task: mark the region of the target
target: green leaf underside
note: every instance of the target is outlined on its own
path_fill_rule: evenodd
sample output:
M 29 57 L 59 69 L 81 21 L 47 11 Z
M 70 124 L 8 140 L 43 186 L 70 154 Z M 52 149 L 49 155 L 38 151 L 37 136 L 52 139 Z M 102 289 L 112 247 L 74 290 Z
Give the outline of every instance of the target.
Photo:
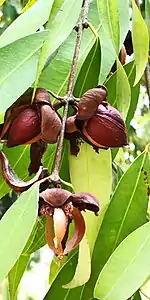
M 135 86 L 141 78 L 144 72 L 146 65 L 148 61 L 149 42 L 149 38 L 148 29 L 136 4 L 134 0 L 132 0 L 132 7 L 133 11 L 132 18 L 132 35 L 134 54 L 135 58 L 136 72 L 136 76 L 134 84 Z M 139 36 L 139 27 L 140 29 L 140 39 Z
M 36 219 L 37 214 L 38 196 L 38 184 L 34 184 L 27 192 L 22 193 L 20 197 L 16 201 L 4 215 L 0 222 L 0 237 L 2 244 L 0 248 L 0 266 L 1 264 L 0 273 L 0 280 L 3 280 L 4 278 L 11 269 L 19 257 L 29 237 Z M 4 257 L 7 257 L 7 260 L 4 260 Z M 11 248 L 11 253 L 10 251 Z

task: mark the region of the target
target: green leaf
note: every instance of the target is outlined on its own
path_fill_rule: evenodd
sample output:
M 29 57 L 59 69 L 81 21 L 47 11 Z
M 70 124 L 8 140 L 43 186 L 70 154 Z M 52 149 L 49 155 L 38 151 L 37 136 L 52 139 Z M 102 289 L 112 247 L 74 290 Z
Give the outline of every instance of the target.
M 27 254 L 25 255 L 21 255 L 11 270 L 8 275 L 9 291 L 10 296 L 10 300 L 12 300 L 16 299 L 17 290 L 22 277 L 24 273 L 29 262 L 30 257 L 31 256 Z
M 38 184 L 34 184 L 27 192 L 22 193 L 16 201 L 4 215 L 0 222 L 0 238 L 1 242 L 0 255 L 0 266 L 1 264 L 0 273 L 0 280 L 3 280 L 4 278 L 11 269 L 19 257 L 29 237 L 35 222 L 37 216 L 38 204 Z
M 89 192 L 94 194 L 99 199 L 100 203 L 100 213 L 98 217 L 94 217 L 96 216 L 87 210 L 86 213 L 83 213 L 86 224 L 86 234 L 90 249 L 91 254 L 92 253 L 95 241 L 105 212 L 108 204 L 111 191 L 112 178 L 111 169 L 111 157 L 110 150 L 100 150 L 99 154 L 95 152 L 91 146 L 85 143 L 81 145 L 80 151 L 77 157 L 73 156 L 70 156 L 70 172 L 71 182 L 73 185 L 75 193 L 82 192 Z M 80 264 L 80 270 L 82 269 L 84 271 L 85 265 L 83 255 L 84 254 L 80 255 L 81 250 L 83 254 L 82 247 L 82 241 L 79 248 L 79 254 L 80 261 L 77 263 Z M 84 272 L 84 275 L 82 278 L 82 284 L 86 282 L 89 278 L 90 274 L 90 261 L 88 258 L 89 266 L 87 264 L 85 268 L 88 268 L 89 272 Z M 74 277 L 77 278 L 77 272 Z M 88 249 L 87 251 L 86 255 L 88 255 Z
M 133 299 L 134 300 L 142 300 L 140 295 L 139 291 L 137 291 L 134 296 Z
M 120 112 L 125 120 L 130 106 L 131 96 L 130 84 L 129 83 L 128 78 L 121 63 L 120 62 L 118 58 L 117 60 L 117 74 L 116 91 L 116 97 L 117 107 Z
M 113 43 L 115 49 L 117 54 L 119 52 L 120 38 L 119 24 L 119 20 L 118 5 L 117 0 L 97 0 L 97 2 L 99 13 L 103 28 L 106 33 L 111 39 Z
M 39 51 L 47 34 L 46 32 L 40 32 L 21 39 L 1 49 L 0 54 L 0 63 L 1 67 L 0 72 L 0 112 L 5 111 L 13 102 L 17 98 L 32 84 L 35 78 L 36 73 L 36 69 L 39 55 Z
M 68 79 L 69 77 L 72 60 L 76 38 L 74 31 L 73 31 L 66 41 L 61 45 L 57 54 L 49 66 L 42 72 L 38 86 L 43 87 L 54 92 L 58 94 L 64 95 L 66 92 Z M 82 40 L 81 46 L 78 63 L 77 69 L 76 76 L 77 77 L 81 67 L 83 64 L 90 50 L 95 42 L 95 38 L 91 32 L 90 30 L 85 30 L 84 33 Z M 97 11 L 96 1 L 92 1 L 90 5 L 90 11 L 89 9 L 88 19 L 95 27 L 98 32 L 100 28 L 100 24 Z
M 91 261 L 89 245 L 86 237 L 84 237 L 80 245 L 79 255 L 78 258 L 78 262 L 74 276 L 72 280 L 67 284 L 63 286 L 64 288 L 69 289 L 75 288 L 84 284 L 89 280 L 91 272 Z M 86 277 L 85 275 L 86 273 Z
M 135 86 L 141 78 L 144 72 L 146 65 L 148 61 L 149 42 L 149 38 L 148 29 L 137 6 L 135 2 L 135 0 L 132 0 L 132 7 L 133 11 L 132 20 L 132 35 L 134 54 L 135 58 L 136 70 L 136 76 L 134 84 Z M 140 39 L 139 36 L 139 27 L 140 29 Z
M 18 286 L 29 262 L 31 254 L 33 253 L 42 247 L 46 244 L 45 237 L 45 218 L 44 216 L 38 218 L 34 226 L 26 244 L 19 258 L 16 262 L 12 269 L 10 271 L 8 275 L 9 285 L 10 299 L 15 299 L 15 296 L 17 292 Z
M 70 281 L 75 271 L 76 266 L 77 262 L 77 254 L 75 254 L 75 255 L 71 257 L 63 267 L 52 284 L 48 292 L 44 298 L 43 300 L 56 299 L 67 300 L 70 295 L 71 297 L 72 292 L 74 292 L 74 288 L 73 290 L 68 290 L 63 288 L 62 286 L 68 282 L 69 281 Z M 75 298 L 78 299 L 80 298 Z M 77 290 L 76 288 L 75 290 Z
M 145 21 L 147 25 L 149 33 L 149 38 L 150 36 L 150 1 L 149 0 L 145 0 Z
M 99 84 L 103 84 L 110 71 L 113 64 L 116 58 L 116 55 L 112 40 L 111 39 L 104 30 L 102 25 L 99 31 L 100 42 L 101 48 L 101 66 L 99 78 Z M 129 27 L 129 8 L 128 1 L 124 0 L 119 0 L 118 3 L 118 9 L 120 28 L 120 47 L 121 47 L 128 31 Z M 108 58 L 109 56 L 109 60 Z
M 119 83 L 122 75 L 124 78 L 124 72 L 122 72 L 122 65 L 121 67 L 120 65 L 121 70 L 119 74 L 117 70 L 108 80 L 107 79 L 106 86 L 108 90 L 108 96 L 107 98 L 109 103 L 110 103 L 117 108 L 123 111 L 125 116 L 127 112 L 127 106 L 128 108 L 128 112 L 127 119 L 126 121 L 129 127 L 129 122 L 130 122 L 134 114 L 137 105 L 139 88 L 139 83 L 134 87 L 133 88 L 133 84 L 135 76 L 135 70 L 134 61 L 129 62 L 131 63 L 126 64 L 123 68 L 126 73 L 126 76 L 130 85 L 131 93 L 131 97 L 130 106 L 128 107 L 129 104 L 129 93 L 128 95 L 127 104 L 126 102 L 126 98 L 123 93 L 124 88 L 127 93 L 128 86 L 128 82 L 125 88 L 121 83 L 121 86 L 123 87 L 119 87 Z M 120 100 L 119 93 L 121 93 L 123 104 L 122 104 Z M 116 94 L 116 90 L 118 84 L 118 97 Z M 125 77 L 126 82 L 128 81 Z M 118 78 L 118 83 L 117 81 Z
M 120 48 L 121 48 L 126 36 L 129 29 L 130 23 L 130 14 L 129 5 L 128 1 L 124 0 L 118 0 L 118 12 L 119 16 L 120 30 Z
M 126 68 L 125 70 L 127 74 L 130 85 L 131 91 L 131 98 L 130 105 L 126 119 L 126 125 L 127 129 L 129 129 L 130 123 L 132 119 L 134 116 L 134 115 L 138 102 L 140 90 L 140 82 L 138 82 L 133 88 L 134 79 L 135 81 L 136 69 L 134 64 L 133 67 L 129 73 L 128 75 L 128 69 Z
M 148 259 L 150 248 L 150 221 L 133 232 L 122 242 L 111 256 L 100 274 L 95 287 L 94 292 L 94 296 L 99 299 L 112 300 L 121 300 L 129 298 L 144 282 L 150 274 L 150 263 Z
M 35 88 L 37 88 L 38 81 L 45 64 L 48 58 L 64 41 L 69 35 L 76 24 L 77 20 L 79 16 L 82 4 L 82 0 L 78 0 L 78 1 L 74 0 L 70 1 L 71 0 L 64 0 L 63 5 L 62 5 L 60 10 L 58 10 L 56 15 L 53 18 L 51 22 L 51 16 L 47 24 L 47 28 L 49 31 L 47 38 L 44 43 L 40 54 L 35 84 Z
M 11 165 L 15 171 L 18 176 L 24 180 L 28 180 L 29 176 L 28 175 L 29 157 L 29 145 L 24 146 L 19 146 L 11 148 L 7 148 L 4 144 L 3 149 L 3 151 L 7 157 Z M 0 199 L 10 191 L 10 188 L 4 180 L 2 174 L 1 170 L 0 173 Z
M 78 75 L 78 78 L 77 78 L 74 90 L 74 95 L 77 97 L 79 97 L 84 94 L 84 92 L 91 88 L 93 88 L 98 85 L 98 79 L 100 68 L 100 55 L 101 57 L 100 48 L 100 42 L 98 37 L 95 42 L 83 64 Z
M 42 247 L 46 244 L 45 235 L 45 218 L 44 216 L 42 217 L 38 217 L 28 240 L 23 250 L 22 255 L 26 255 L 27 254 L 29 255 L 33 253 Z
M 13 42 L 23 37 L 27 36 L 36 32 L 41 26 L 47 22 L 49 15 L 50 10 L 54 0 L 39 0 L 29 9 L 24 13 L 19 16 L 3 33 L 0 37 L 0 47 L 4 47 L 4 46 Z
M 99 84 L 103 84 L 110 71 L 113 64 L 115 60 L 116 56 L 115 50 L 113 46 L 112 40 L 109 37 L 105 32 L 103 28 L 104 27 L 101 27 L 99 33 L 100 40 L 101 52 L 101 63 L 99 79 Z M 109 56 L 109 60 L 108 58 Z
M 87 299 L 87 295 L 92 296 L 95 283 L 100 272 L 112 253 L 122 240 L 129 234 L 137 228 L 142 225 L 146 222 L 146 215 L 148 203 L 147 188 L 144 181 L 144 172 L 149 173 L 150 165 L 148 156 L 147 152 L 143 152 L 132 164 L 124 174 L 119 182 L 113 195 L 109 206 L 107 210 L 100 230 L 96 241 L 92 259 L 92 273 L 91 277 L 84 290 L 83 295 L 83 299 Z M 118 298 L 115 299 L 119 300 Z

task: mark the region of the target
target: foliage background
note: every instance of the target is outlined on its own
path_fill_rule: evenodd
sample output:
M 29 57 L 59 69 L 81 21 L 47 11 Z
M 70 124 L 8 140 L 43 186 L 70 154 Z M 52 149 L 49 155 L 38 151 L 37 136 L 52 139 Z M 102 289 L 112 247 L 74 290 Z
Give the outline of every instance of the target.
M 143 74 L 140 84 L 140 96 L 138 93 L 139 83 L 136 91 L 133 91 L 133 102 L 135 102 L 134 108 L 130 112 L 132 119 L 128 114 L 128 132 L 130 149 L 120 149 L 113 164 L 113 190 L 114 190 L 120 178 L 135 159 L 138 156 L 144 151 L 145 147 L 149 142 L 150 130 L 149 106 L 150 100 L 147 91 L 147 85 Z M 82 82 L 85 75 L 81 67 L 88 64 L 88 54 L 95 61 L 99 54 L 98 40 L 93 37 L 90 31 L 85 32 L 82 43 L 81 52 L 78 65 L 77 74 L 78 78 L 75 87 L 74 92 L 76 96 L 82 95 L 85 90 L 96 85 L 98 80 L 102 83 L 108 73 L 113 65 L 115 58 L 112 42 L 105 40 L 101 27 L 99 30 L 99 20 L 96 5 L 96 1 L 92 0 L 89 16 L 89 20 L 95 27 L 102 40 L 103 50 L 101 54 L 105 53 L 105 59 L 101 56 L 101 71 L 99 79 L 95 76 L 91 76 L 93 69 L 89 70 L 88 78 L 83 87 L 80 83 Z M 59 94 L 64 95 L 67 83 L 68 74 L 72 58 L 73 50 L 75 42 L 75 34 L 73 31 L 68 37 L 64 37 L 65 42 L 60 41 L 59 47 L 59 52 L 56 47 L 52 57 L 50 56 L 40 77 L 38 85 Z M 1 13 L 0 34 L 3 34 L 11 24 L 20 14 L 28 1 L 6 1 L 1 7 Z M 3 148 L 15 169 L 18 175 L 25 179 L 28 177 L 27 172 L 22 173 L 23 163 L 27 166 L 29 159 L 29 148 L 20 146 L 18 149 L 11 149 L 11 151 L 4 147 Z M 141 225 L 145 223 L 146 207 L 142 202 L 145 196 L 145 190 L 141 183 L 136 183 L 140 186 L 137 189 L 135 198 L 139 200 L 139 206 L 143 208 L 139 211 L 135 206 L 131 211 L 132 219 L 135 213 L 134 223 L 120 239 L 122 240 L 131 232 Z M 0 194 L 1 198 L 0 203 L 0 217 L 16 199 L 15 193 L 10 192 L 8 187 L 2 181 L 1 176 Z M 142 165 L 149 174 L 149 162 L 144 158 L 143 166 L 139 159 L 134 167 L 130 169 L 127 179 L 128 183 L 132 178 L 134 184 L 134 176 L 136 176 L 136 172 L 134 168 L 138 170 Z M 51 169 L 55 151 L 55 147 L 49 147 L 48 151 L 44 158 L 44 165 L 48 165 L 50 171 Z M 122 103 L 123 95 L 127 95 L 128 91 L 124 83 L 124 90 L 119 91 L 120 100 L 117 99 L 117 107 L 121 109 L 123 115 L 126 115 L 126 104 L 122 107 Z M 113 89 L 113 78 L 106 83 L 109 91 L 108 100 L 114 104 L 117 95 Z M 65 294 L 63 299 L 77 299 L 80 294 L 80 288 L 72 289 L 69 296 L 65 295 L 69 292 L 63 288 Z M 143 16 L 147 21 L 148 11 L 145 10 L 145 5 L 150 5 L 149 1 L 141 1 L 141 11 Z M 80 189 L 76 177 L 80 175 L 70 171 L 73 182 L 76 190 Z M 28 247 L 29 260 L 30 254 L 42 246 L 45 242 L 44 238 L 36 248 Z M 62 289 L 58 290 L 57 281 L 53 286 L 55 297 L 62 295 Z M 68 164 L 68 160 L 64 160 L 64 166 L 61 171 L 64 179 L 68 180 L 68 175 L 64 170 Z M 99 239 L 106 242 L 103 236 L 110 227 L 106 228 L 104 223 Z M 85 287 L 85 294 L 82 299 L 86 299 L 91 284 L 90 280 L 87 286 L 87 293 Z M 70 157 L 70 162 L 71 170 L 73 170 L 76 163 Z M 3 40 L 0 39 L 0 45 L 7 43 L 7 33 Z M 130 19 L 129 27 L 131 27 L 132 16 L 131 13 L 131 2 L 129 11 Z M 37 251 L 30 259 L 36 262 L 37 258 Z M 109 54 L 105 52 L 107 43 L 110 43 Z M 16 157 L 20 157 L 21 153 L 22 159 L 16 165 Z M 95 249 L 93 256 L 93 261 L 98 255 Z M 141 202 L 138 195 L 143 192 L 143 198 Z M 135 69 L 131 83 L 132 89 L 135 73 Z M 76 256 L 71 264 L 76 265 Z M 67 153 L 67 144 L 64 148 L 64 153 Z M 71 272 L 68 281 L 74 276 Z M 78 162 L 82 163 L 82 154 Z M 38 230 L 43 230 L 42 223 Z M 85 266 L 84 263 L 80 263 L 84 270 Z M 39 232 L 34 238 L 38 240 Z M 129 65 L 129 72 L 127 69 L 127 74 L 132 70 Z M 123 202 L 127 195 L 122 196 Z M 5 96 L 2 89 L 0 94 Z M 3 107 L 2 110 L 1 119 L 3 118 Z M 142 288 L 143 293 L 148 290 Z M 72 273 L 76 266 L 72 267 Z M 60 274 L 60 280 L 64 276 Z M 105 258 L 101 264 L 104 265 Z M 135 105 L 138 98 L 137 107 Z M 93 173 L 93 183 L 95 178 Z M 108 248 L 109 256 L 111 252 Z M 140 296 L 135 296 L 135 300 Z M 128 57 L 129 62 L 132 58 Z M 124 187 L 127 187 L 123 181 Z M 119 214 L 116 207 L 116 213 Z M 147 216 L 149 219 L 149 210 Z M 137 111 L 134 112 L 135 106 Z M 110 208 L 109 212 L 112 217 Z M 14 80 L 18 80 L 17 76 Z M 107 239 L 110 237 L 108 233 Z M 93 49 L 96 50 L 93 54 Z M 20 46 L 19 43 L 16 48 Z M 91 152 L 88 154 L 92 156 Z M 83 276 L 83 269 L 81 276 Z M 125 24 L 124 26 L 129 26 Z M 118 197 L 114 195 L 113 197 Z M 56 293 L 57 289 L 58 295 Z

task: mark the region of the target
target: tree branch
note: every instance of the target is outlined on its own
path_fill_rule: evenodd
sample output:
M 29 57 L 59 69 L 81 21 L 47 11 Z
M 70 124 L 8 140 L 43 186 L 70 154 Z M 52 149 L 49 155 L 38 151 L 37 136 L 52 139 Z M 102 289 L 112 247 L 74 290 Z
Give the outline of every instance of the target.
M 147 92 L 149 99 L 149 109 L 150 107 L 150 64 L 148 63 L 145 70 L 145 79 Z
M 62 126 L 57 146 L 57 150 L 56 154 L 55 159 L 54 169 L 50 177 L 50 180 L 58 187 L 62 186 L 61 185 L 59 174 L 62 154 L 64 137 L 65 131 L 65 126 L 67 118 L 68 113 L 69 103 L 70 101 L 74 100 L 74 98 L 72 94 L 73 93 L 75 78 L 75 74 L 78 60 L 82 37 L 84 27 L 84 23 L 87 19 L 88 11 L 90 3 L 90 0 L 85 0 L 83 5 L 82 12 L 79 22 L 78 26 L 77 35 L 74 53 L 72 63 L 70 75 L 69 77 L 67 90 L 66 94 L 63 98 L 65 101 L 63 116 L 62 122 Z

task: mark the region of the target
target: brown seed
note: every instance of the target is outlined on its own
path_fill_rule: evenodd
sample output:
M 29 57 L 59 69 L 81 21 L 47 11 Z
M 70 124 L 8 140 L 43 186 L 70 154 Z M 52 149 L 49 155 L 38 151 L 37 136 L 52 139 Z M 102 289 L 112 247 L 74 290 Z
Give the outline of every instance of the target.
M 104 101 L 107 95 L 107 91 L 106 87 L 102 86 L 95 88 L 89 90 L 82 96 L 80 101 L 78 105 L 77 119 L 81 120 L 85 120 L 91 118 L 95 113 L 97 111 L 98 105 Z
M 34 108 L 31 107 L 26 109 L 18 115 L 14 121 L 13 121 L 8 133 L 8 137 L 7 146 L 10 147 L 11 147 L 23 144 L 28 143 L 30 140 L 35 139 L 35 141 L 39 139 L 40 129 L 40 118 L 35 108 Z
M 41 108 L 41 129 L 42 139 L 49 143 L 54 143 L 56 142 L 61 129 L 61 121 L 59 117 L 55 111 L 48 105 L 42 105 Z
M 90 142 L 94 145 L 100 147 L 121 147 L 127 145 L 128 145 L 126 131 L 124 122 L 119 112 L 114 108 L 110 105 L 106 107 L 101 104 L 100 104 L 96 113 L 86 124 L 86 125 L 83 129 L 83 133 Z

